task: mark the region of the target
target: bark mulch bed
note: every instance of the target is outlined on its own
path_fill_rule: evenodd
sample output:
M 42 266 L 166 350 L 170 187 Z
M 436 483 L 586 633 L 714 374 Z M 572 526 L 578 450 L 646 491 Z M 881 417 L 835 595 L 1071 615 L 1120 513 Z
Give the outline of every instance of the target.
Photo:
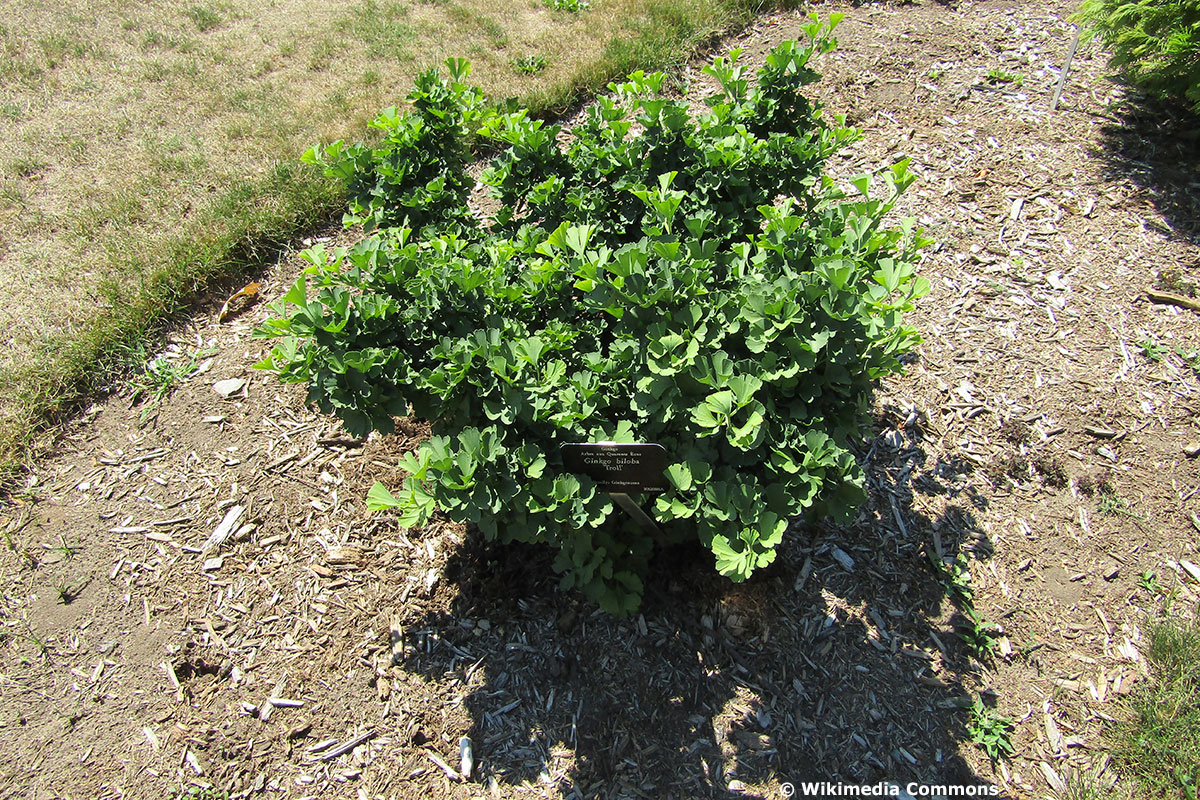
M 370 483 L 397 479 L 396 460 L 424 434 L 416 424 L 391 437 L 354 441 L 332 420 L 305 410 L 302 393 L 251 371 L 264 346 L 248 334 L 267 313 L 261 303 L 219 324 L 215 304 L 172 338 L 171 357 L 202 367 L 157 406 L 118 392 L 73 422 L 4 512 L 4 598 L 0 613 L 0 798 L 210 797 L 637 798 L 780 797 L 786 782 L 994 784 L 1006 798 L 1044 797 L 1084 774 L 1106 786 L 1120 776 L 1105 752 L 1104 721 L 1122 716 L 1120 698 L 1147 677 L 1141 630 L 1172 592 L 1174 613 L 1195 612 L 1200 461 L 1187 455 L 1200 433 L 1200 325 L 1194 310 L 1152 301 L 1147 293 L 1193 294 L 1198 263 L 1197 126 L 1135 102 L 1105 78 L 1104 55 L 1094 44 L 1080 47 L 1056 111 L 1049 107 L 1073 33 L 1067 2 L 850 6 L 816 91 L 830 112 L 845 113 L 866 135 L 831 168 L 842 177 L 908 156 L 921 177 L 904 202 L 936 242 L 922 268 L 935 287 L 913 318 L 926 340 L 904 374 L 882 384 L 862 455 L 871 498 L 851 527 L 794 530 L 776 566 L 743 586 L 722 581 L 698 551 L 661 552 L 641 615 L 618 621 L 556 587 L 546 552 L 493 545 L 449 524 L 409 532 L 363 506 Z M 981 618 L 998 626 L 994 656 L 977 662 L 959 636 L 970 622 L 930 565 L 957 562 Z M 964 705 L 979 696 L 1013 721 L 1014 757 L 994 763 L 972 744 Z M 777 41 L 799 35 L 800 16 L 767 16 L 733 41 L 751 64 Z M 261 279 L 264 299 L 280 297 L 300 267 L 292 258 Z M 464 736 L 474 760 L 469 781 L 460 774 Z

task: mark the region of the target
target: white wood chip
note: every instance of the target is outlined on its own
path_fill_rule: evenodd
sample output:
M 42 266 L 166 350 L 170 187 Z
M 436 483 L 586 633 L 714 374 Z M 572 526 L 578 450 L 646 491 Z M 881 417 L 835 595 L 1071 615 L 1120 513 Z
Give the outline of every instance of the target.
M 831 547 L 831 555 L 842 567 L 848 571 L 853 571 L 855 564 L 854 560 L 846 553 L 837 546 Z
M 1047 763 L 1043 761 L 1039 763 L 1039 768 L 1047 782 L 1054 791 L 1060 794 L 1065 794 L 1067 788 L 1065 783 L 1055 770 Z
M 218 381 L 213 384 L 214 391 L 223 398 L 227 399 L 231 397 L 236 393 L 242 390 L 246 383 L 245 379 L 234 378 Z
M 242 505 L 234 505 L 227 512 L 225 516 L 201 547 L 201 552 L 206 553 L 220 546 L 230 535 L 235 529 L 245 509 Z
M 1045 712 L 1044 719 L 1044 725 L 1048 741 L 1052 751 L 1056 754 L 1063 752 L 1063 738 L 1052 715 Z
M 465 736 L 460 738 L 459 742 L 460 758 L 460 773 L 464 780 L 469 780 L 473 770 L 474 760 L 472 744 L 471 739 Z

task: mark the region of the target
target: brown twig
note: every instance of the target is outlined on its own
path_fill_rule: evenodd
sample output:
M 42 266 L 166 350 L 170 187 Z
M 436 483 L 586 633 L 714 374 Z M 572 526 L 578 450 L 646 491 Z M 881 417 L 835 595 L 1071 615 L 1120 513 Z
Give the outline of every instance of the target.
M 1150 300 L 1156 303 L 1173 305 L 1184 308 L 1196 311 L 1200 311 L 1200 301 L 1174 294 L 1162 292 L 1151 289 L 1146 289 L 1145 293 Z

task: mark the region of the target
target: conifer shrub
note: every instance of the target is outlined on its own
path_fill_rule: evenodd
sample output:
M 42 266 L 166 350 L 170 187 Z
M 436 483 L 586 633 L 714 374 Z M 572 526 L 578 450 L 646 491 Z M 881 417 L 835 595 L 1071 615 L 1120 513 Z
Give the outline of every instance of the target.
M 392 430 L 394 418 L 412 413 L 431 422 L 433 437 L 400 462 L 408 477 L 401 485 L 371 489 L 369 506 L 396 510 L 401 526 L 421 526 L 436 512 L 477 527 L 489 538 L 553 545 L 564 588 L 577 587 L 614 614 L 637 609 L 654 541 L 586 476 L 563 468 L 563 444 L 600 441 L 660 443 L 668 452 L 668 491 L 638 498 L 671 543 L 696 538 L 712 551 L 717 570 L 737 581 L 772 561 L 792 518 L 848 517 L 863 496 L 861 471 L 847 447 L 861 431 L 875 380 L 899 369 L 899 358 L 919 341 L 901 317 L 929 287 L 915 272 L 916 253 L 926 242 L 907 220 L 888 228 L 883 220 L 913 178 L 904 160 L 839 188 L 821 171 L 828 156 L 860 135 L 840 118 L 826 119 L 801 90 L 818 78 L 809 61 L 833 48 L 832 25 L 813 20 L 805 42 L 780 44 L 755 76 L 739 64 L 736 50 L 705 69 L 722 87 L 698 115 L 662 93 L 663 75 L 635 73 L 588 109 L 584 121 L 569 131 L 519 111 L 484 111 L 462 61 L 448 62 L 449 78 L 428 74 L 414 91 L 412 112 L 386 111 L 375 124 L 386 133 L 378 147 L 328 145 L 306 155 L 352 186 L 350 222 L 363 222 L 375 231 L 350 248 L 307 250 L 308 267 L 259 333 L 281 339 L 260 366 L 308 387 L 308 398 L 357 434 Z M 476 137 L 497 152 L 482 180 L 501 204 L 493 220 L 480 221 L 468 206 L 465 149 Z
M 1099 36 L 1112 52 L 1110 63 L 1133 85 L 1153 96 L 1181 100 L 1200 114 L 1200 0 L 1085 0 L 1076 18 L 1090 35 Z

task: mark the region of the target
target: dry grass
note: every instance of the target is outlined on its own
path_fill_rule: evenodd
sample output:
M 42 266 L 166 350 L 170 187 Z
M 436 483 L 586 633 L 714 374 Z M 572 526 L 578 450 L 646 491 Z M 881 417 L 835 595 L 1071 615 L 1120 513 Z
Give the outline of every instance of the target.
M 291 168 L 302 151 L 316 141 L 360 137 L 377 109 L 402 99 L 417 72 L 455 55 L 472 59 L 475 81 L 496 99 L 519 96 L 536 108 L 563 108 L 577 96 L 636 66 L 660 65 L 746 12 L 745 0 L 597 0 L 584 12 L 553 11 L 543 0 L 436 0 L 426 3 L 407 0 L 199 0 L 190 6 L 160 1 L 127 5 L 113 0 L 12 1 L 0 26 L 0 352 L 0 440 L 9 452 L 32 423 L 98 384 L 92 366 L 146 333 L 147 327 L 211 280 L 237 270 L 238 248 L 260 253 L 254 237 L 285 240 L 314 215 L 329 214 L 329 187 L 293 172 L 297 187 L 279 192 L 279 168 Z M 523 74 L 514 64 L 531 55 L 547 62 L 536 74 Z M 180 260 L 198 262 L 180 270 Z

